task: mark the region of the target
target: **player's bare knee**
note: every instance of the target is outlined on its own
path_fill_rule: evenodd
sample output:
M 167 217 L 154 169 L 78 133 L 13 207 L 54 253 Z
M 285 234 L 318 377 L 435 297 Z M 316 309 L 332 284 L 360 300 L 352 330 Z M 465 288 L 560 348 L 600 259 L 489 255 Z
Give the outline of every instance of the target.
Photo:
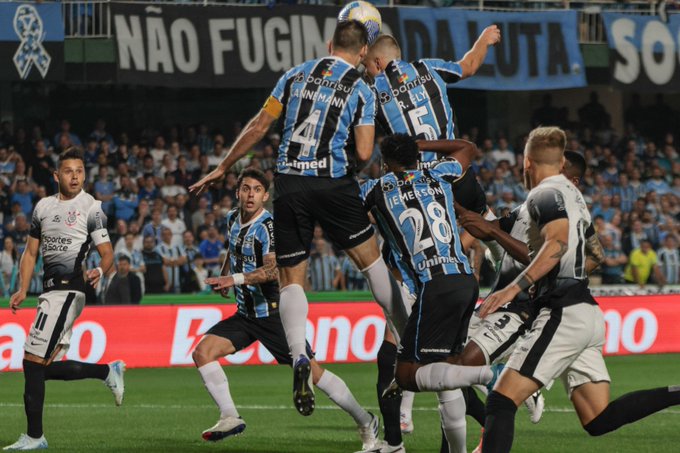
M 210 353 L 209 348 L 205 347 L 204 343 L 199 343 L 192 353 L 192 358 L 196 366 L 199 367 L 204 365 L 214 360 L 215 360 Z
M 410 366 L 399 366 L 398 364 L 395 374 L 395 379 L 400 388 L 404 390 L 415 392 L 419 391 L 415 378 L 415 372 L 417 368 Z

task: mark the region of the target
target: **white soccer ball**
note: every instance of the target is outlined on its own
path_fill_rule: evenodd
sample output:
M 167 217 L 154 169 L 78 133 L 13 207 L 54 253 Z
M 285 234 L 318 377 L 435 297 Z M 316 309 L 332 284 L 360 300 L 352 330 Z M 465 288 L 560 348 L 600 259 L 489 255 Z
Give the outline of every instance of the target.
M 360 22 L 366 27 L 368 34 L 368 41 L 369 45 L 373 43 L 380 33 L 382 25 L 382 21 L 380 13 L 374 5 L 365 1 L 352 1 L 345 6 L 340 12 L 338 16 L 338 21 L 356 20 Z

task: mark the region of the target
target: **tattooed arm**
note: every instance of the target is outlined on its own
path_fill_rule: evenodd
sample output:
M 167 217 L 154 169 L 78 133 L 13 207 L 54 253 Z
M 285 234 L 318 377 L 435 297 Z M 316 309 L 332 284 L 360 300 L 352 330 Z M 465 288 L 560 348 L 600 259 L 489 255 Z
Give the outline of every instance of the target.
M 277 280 L 279 275 L 275 254 L 271 253 L 263 256 L 263 265 L 251 272 L 210 278 L 206 279 L 206 283 L 212 286 L 215 291 L 223 291 L 240 284 L 251 285 L 256 285 Z M 238 281 L 241 277 L 244 280 L 240 283 Z
M 480 310 L 480 317 L 484 317 L 511 301 L 519 292 L 528 288 L 558 265 L 563 255 L 567 252 L 568 244 L 569 222 L 567 218 L 559 218 L 544 225 L 541 231 L 544 242 L 542 247 L 526 269 L 518 276 L 516 280 L 505 288 L 490 295 L 484 302 Z
M 593 234 L 588 237 L 586 241 L 586 274 L 588 275 L 597 268 L 605 261 L 605 257 L 603 248 L 596 234 Z

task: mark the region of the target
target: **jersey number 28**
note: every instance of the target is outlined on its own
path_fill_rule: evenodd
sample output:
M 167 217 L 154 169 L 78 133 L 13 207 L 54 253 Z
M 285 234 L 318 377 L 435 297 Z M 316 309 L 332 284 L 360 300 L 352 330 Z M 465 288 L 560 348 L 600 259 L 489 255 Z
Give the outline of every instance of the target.
M 438 202 L 434 201 L 428 204 L 426 208 L 430 229 L 434 237 L 440 242 L 446 244 L 450 243 L 452 238 L 452 231 L 451 227 L 447 221 L 445 210 Z M 414 241 L 412 251 L 414 255 L 422 251 L 435 245 L 432 237 L 422 239 L 424 223 L 424 219 L 422 211 L 415 208 L 408 208 L 400 214 L 399 219 L 400 224 L 403 225 L 410 218 L 414 231 Z

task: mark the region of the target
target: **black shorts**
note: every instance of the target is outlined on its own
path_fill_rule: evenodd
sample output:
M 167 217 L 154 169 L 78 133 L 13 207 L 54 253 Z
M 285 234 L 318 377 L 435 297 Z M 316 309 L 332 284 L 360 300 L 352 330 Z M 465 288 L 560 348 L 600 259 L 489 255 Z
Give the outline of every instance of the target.
M 466 209 L 483 215 L 486 212 L 487 208 L 486 196 L 484 191 L 477 180 L 475 172 L 470 167 L 463 175 L 453 183 L 453 191 L 455 199 L 458 203 Z
M 277 262 L 280 266 L 294 266 L 308 258 L 315 225 L 317 221 L 326 235 L 340 249 L 345 250 L 359 245 L 369 239 L 374 233 L 362 201 L 358 184 L 352 177 L 334 178 L 313 177 L 277 174 L 275 178 L 274 223 L 275 247 Z
M 461 345 L 466 340 L 469 321 L 474 309 L 478 296 L 479 290 L 477 282 L 473 275 L 462 274 L 458 275 L 440 275 L 425 283 L 422 288 L 408 321 L 401 339 L 398 356 L 398 360 L 404 362 L 414 362 L 426 364 L 445 360 L 448 356 L 458 354 Z
M 278 310 L 263 318 L 251 318 L 238 313 L 219 322 L 209 329 L 206 334 L 218 336 L 230 340 L 238 352 L 256 341 L 260 341 L 275 358 L 279 364 L 292 365 L 292 359 Z M 311 347 L 307 342 L 307 353 L 310 358 L 314 357 Z

